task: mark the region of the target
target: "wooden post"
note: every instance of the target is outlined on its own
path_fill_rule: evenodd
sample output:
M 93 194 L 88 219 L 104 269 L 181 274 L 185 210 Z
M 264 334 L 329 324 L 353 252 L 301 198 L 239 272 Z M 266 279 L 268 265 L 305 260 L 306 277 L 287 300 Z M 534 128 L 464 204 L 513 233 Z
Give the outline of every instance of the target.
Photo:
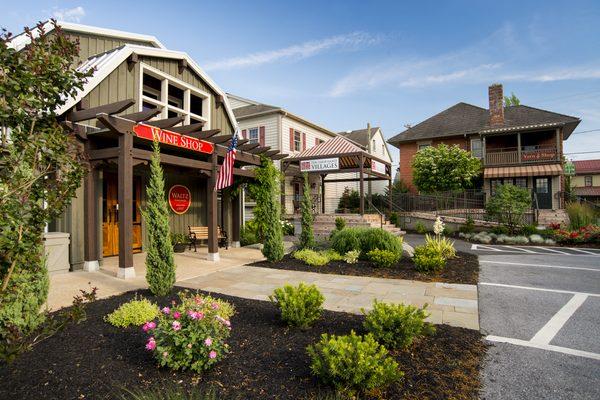
M 133 150 L 133 137 L 131 133 L 124 132 L 119 137 L 118 170 L 118 191 L 119 245 L 119 267 L 117 276 L 124 279 L 135 277 L 135 270 L 133 264 L 132 231 L 133 225 L 133 160 L 132 156 Z
M 521 132 L 519 132 L 517 133 L 518 149 L 518 162 L 519 164 L 522 163 L 521 154 Z
M 232 211 L 231 206 L 231 187 L 226 189 L 222 190 L 221 199 L 221 209 L 222 217 L 221 228 L 229 234 L 231 233 L 231 219 L 232 221 L 231 214 Z M 229 236 L 229 241 L 231 238 Z
M 207 260 L 216 262 L 220 260 L 218 249 L 217 224 L 217 191 L 215 190 L 218 171 L 218 156 L 215 151 L 211 156 L 211 161 L 212 167 L 211 176 L 208 182 L 207 194 L 208 200 L 208 249 Z
M 325 176 L 327 175 L 322 174 L 321 177 L 321 199 L 322 211 L 321 209 L 322 214 L 325 214 L 325 206 L 326 208 L 325 201 Z
M 240 193 L 232 198 L 232 221 L 231 244 L 232 247 L 240 247 L 240 228 L 242 224 L 241 217 L 242 219 L 241 210 L 241 193 Z
M 388 180 L 389 196 L 388 203 L 390 216 L 393 211 L 393 203 L 392 192 L 393 186 L 391 176 L 391 170 L 390 173 L 390 179 Z
M 97 245 L 97 212 L 95 190 L 97 171 L 92 165 L 84 180 L 84 211 L 85 215 L 84 230 L 84 264 L 83 269 L 89 272 L 98 271 L 99 267 Z
M 359 192 L 360 198 L 360 207 L 359 209 L 360 215 L 364 215 L 364 180 L 363 176 L 364 160 L 364 155 L 361 153 L 359 158 L 360 162 L 359 172 L 360 190 L 360 194 Z

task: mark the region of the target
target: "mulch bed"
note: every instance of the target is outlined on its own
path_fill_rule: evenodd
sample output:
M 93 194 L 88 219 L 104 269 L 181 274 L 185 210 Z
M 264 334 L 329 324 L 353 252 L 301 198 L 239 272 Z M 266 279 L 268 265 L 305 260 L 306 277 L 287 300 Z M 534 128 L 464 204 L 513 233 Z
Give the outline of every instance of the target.
M 76 326 L 71 326 L 37 346 L 33 351 L 23 354 L 12 365 L 0 367 L 0 399 L 117 399 L 124 389 L 157 391 L 178 386 L 188 391 L 213 388 L 219 399 L 318 399 L 331 392 L 330 388 L 319 384 L 310 373 L 306 346 L 317 341 L 322 333 L 347 334 L 352 329 L 363 334 L 362 316 L 344 313 L 325 311 L 323 318 L 311 329 L 304 331 L 288 328 L 281 323 L 275 307 L 267 302 L 216 295 L 235 304 L 237 314 L 231 319 L 233 330 L 229 341 L 231 352 L 225 359 L 203 375 L 158 368 L 151 354 L 143 349 L 147 336 L 138 328 L 118 329 L 103 321 L 103 317 L 124 302 L 134 297 L 134 291 L 96 302 L 89 306 L 87 320 Z M 486 347 L 479 332 L 439 324 L 436 334 L 415 344 L 409 349 L 394 355 L 405 374 L 404 381 L 388 388 L 384 398 L 477 399 L 480 385 L 479 372 Z M 176 297 L 155 298 L 146 290 L 138 292 L 161 305 Z
M 333 261 L 324 266 L 314 267 L 292 257 L 288 254 L 281 261 L 273 263 L 266 261 L 257 262 L 249 265 L 277 269 L 314 272 L 329 274 L 349 275 L 412 280 L 431 282 L 441 282 L 467 284 L 478 284 L 479 264 L 476 255 L 457 251 L 457 258 L 449 259 L 445 268 L 437 274 L 426 274 L 417 271 L 411 259 L 403 257 L 398 264 L 390 268 L 382 268 L 369 261 L 360 261 L 355 264 L 349 264 L 343 261 Z

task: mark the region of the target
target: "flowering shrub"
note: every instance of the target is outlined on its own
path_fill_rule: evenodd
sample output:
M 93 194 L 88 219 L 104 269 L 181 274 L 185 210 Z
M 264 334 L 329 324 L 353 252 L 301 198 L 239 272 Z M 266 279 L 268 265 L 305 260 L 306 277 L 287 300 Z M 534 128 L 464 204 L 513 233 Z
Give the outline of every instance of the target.
M 297 286 L 286 285 L 281 288 L 275 289 L 273 295 L 269 296 L 270 301 L 276 305 L 280 310 L 282 320 L 292 326 L 297 326 L 301 328 L 307 328 L 314 322 L 320 318 L 323 308 L 324 297 L 315 285 L 308 285 L 302 282 Z
M 378 266 L 385 268 L 389 268 L 396 264 L 400 258 L 400 254 L 385 250 L 374 249 L 367 253 L 367 257 Z
M 290 222 L 287 220 L 280 220 L 280 221 L 282 228 L 283 235 L 288 236 L 293 236 L 294 234 L 294 225 Z
M 353 396 L 357 391 L 372 393 L 377 390 L 385 387 L 401 378 L 404 374 L 398 369 L 398 364 L 393 358 L 389 356 L 386 348 L 378 343 L 371 334 L 360 336 L 351 331 L 350 335 L 339 336 L 323 334 L 320 341 L 313 345 L 308 346 L 307 350 L 311 360 L 310 366 L 312 373 L 325 383 L 333 385 L 339 390 Z
M 424 321 L 430 315 L 425 311 L 427 304 L 421 309 L 411 305 L 381 303 L 375 300 L 373 304 L 373 309 L 367 313 L 363 325 L 366 330 L 372 334 L 378 342 L 391 349 L 400 349 L 410 346 L 415 338 L 425 335 L 433 334 L 436 328 L 431 324 Z
M 344 261 L 349 264 L 356 264 L 360 255 L 360 251 L 358 250 L 349 250 L 343 257 Z
M 427 234 L 425 236 L 425 246 L 429 247 L 433 249 L 440 254 L 443 258 L 447 259 L 456 257 L 456 251 L 454 247 L 454 242 L 438 234 L 434 237 Z
M 154 319 L 158 316 L 159 312 L 158 306 L 147 299 L 143 298 L 138 299 L 136 296 L 136 298 L 121 305 L 121 306 L 105 317 L 105 321 L 116 327 L 126 327 L 132 325 L 140 326 L 146 322 Z
M 142 329 L 150 335 L 145 347 L 148 351 L 152 351 L 159 364 L 177 370 L 189 369 L 195 372 L 200 372 L 209 368 L 223 358 L 228 351 L 228 346 L 225 341 L 230 336 L 231 324 L 229 319 L 234 313 L 234 308 L 230 303 L 208 296 L 204 296 L 183 291 L 179 293 L 180 302 L 173 301 L 170 306 L 166 306 L 161 309 L 157 319 L 145 323 Z
M 587 225 L 575 230 L 567 230 L 559 229 L 554 231 L 553 237 L 555 241 L 559 243 L 570 244 L 582 243 L 599 244 L 600 242 L 600 226 L 596 225 Z

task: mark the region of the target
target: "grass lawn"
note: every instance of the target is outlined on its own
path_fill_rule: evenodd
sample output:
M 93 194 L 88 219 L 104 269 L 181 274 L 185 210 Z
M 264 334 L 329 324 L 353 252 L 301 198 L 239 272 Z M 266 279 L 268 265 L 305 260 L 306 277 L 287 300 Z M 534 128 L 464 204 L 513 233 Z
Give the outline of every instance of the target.
M 156 392 L 178 388 L 182 390 L 196 392 L 213 388 L 217 399 L 322 399 L 332 392 L 330 388 L 322 385 L 309 373 L 309 358 L 305 349 L 310 344 L 316 343 L 322 333 L 347 334 L 351 329 L 363 334 L 362 316 L 325 310 L 323 317 L 311 328 L 303 331 L 286 327 L 280 320 L 276 308 L 268 302 L 215 295 L 234 304 L 237 312 L 232 319 L 232 334 L 228 341 L 231 351 L 223 361 L 202 375 L 158 368 L 152 354 L 144 349 L 147 336 L 140 328 L 119 329 L 103 321 L 104 316 L 135 296 L 133 291 L 89 304 L 87 320 L 78 325 L 70 327 L 38 345 L 33 351 L 23 354 L 12 365 L 0 367 L 0 399 L 120 399 L 124 389 Z M 391 399 L 403 398 L 408 399 L 437 398 L 478 399 L 480 370 L 486 347 L 479 332 L 440 324 L 435 335 L 414 343 L 410 348 L 393 354 L 405 374 L 404 380 L 387 389 L 384 397 Z M 155 299 L 147 290 L 139 293 L 160 305 L 166 305 L 175 295 Z

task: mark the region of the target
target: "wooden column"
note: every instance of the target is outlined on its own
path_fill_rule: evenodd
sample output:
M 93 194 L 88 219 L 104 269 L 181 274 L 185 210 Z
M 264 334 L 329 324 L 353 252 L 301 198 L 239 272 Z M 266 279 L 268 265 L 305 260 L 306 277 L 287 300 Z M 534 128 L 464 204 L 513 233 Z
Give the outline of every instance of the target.
M 360 205 L 359 212 L 360 210 L 360 215 L 364 215 L 364 179 L 363 175 L 364 161 L 364 156 L 365 155 L 361 154 L 359 159 L 360 161 L 359 173 L 360 189 L 360 194 L 359 192 L 360 200 Z
M 240 238 L 241 218 L 242 218 L 241 211 L 241 192 L 232 198 L 232 218 L 231 247 L 240 247 Z
M 222 190 L 221 199 L 221 204 L 222 220 L 221 225 L 222 229 L 226 231 L 230 236 L 231 232 L 232 211 L 231 206 L 231 187 L 226 189 Z M 231 240 L 231 235 L 228 239 Z
M 118 171 L 118 202 L 119 234 L 119 268 L 117 276 L 120 278 L 130 278 L 135 276 L 135 272 L 133 264 L 132 234 L 133 220 L 133 160 L 132 156 L 133 150 L 133 137 L 131 133 L 124 133 L 119 136 Z
M 99 270 L 98 254 L 97 217 L 97 213 L 95 189 L 97 173 L 97 170 L 91 165 L 90 168 L 84 180 L 84 264 L 83 269 L 88 272 L 97 271 Z
M 325 206 L 326 208 L 325 201 L 325 176 L 327 175 L 322 174 L 321 177 L 321 205 L 322 211 L 321 209 L 322 214 L 325 214 Z
M 518 149 L 518 162 L 520 163 L 522 162 L 521 153 L 521 132 L 519 132 L 517 133 Z
M 217 191 L 215 190 L 218 171 L 218 156 L 215 151 L 211 156 L 211 176 L 208 182 L 207 194 L 208 202 L 208 252 L 207 259 L 210 261 L 219 261 L 220 259 L 218 249 L 217 224 Z

